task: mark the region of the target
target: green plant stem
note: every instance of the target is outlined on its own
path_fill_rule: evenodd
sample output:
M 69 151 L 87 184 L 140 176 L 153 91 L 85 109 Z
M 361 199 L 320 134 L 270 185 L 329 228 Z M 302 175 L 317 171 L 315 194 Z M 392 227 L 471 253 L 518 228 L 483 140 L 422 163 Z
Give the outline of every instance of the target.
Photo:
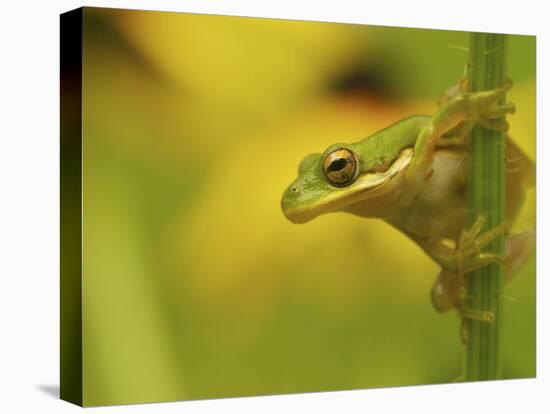
M 468 305 L 472 310 L 489 311 L 494 315 L 494 322 L 485 322 L 468 319 L 465 323 L 466 335 L 466 351 L 464 379 L 468 381 L 498 379 L 500 375 L 501 361 L 501 353 L 500 336 L 502 324 L 501 304 L 502 280 L 502 270 L 499 264 L 491 264 L 467 275 L 466 280 Z M 471 134 L 468 189 L 469 219 L 471 225 L 480 214 L 486 219 L 485 230 L 493 228 L 505 222 L 506 213 L 505 196 L 506 185 L 505 162 L 506 134 L 476 125 Z M 506 79 L 506 66 L 507 44 L 506 35 L 479 33 L 472 33 L 470 39 L 470 64 L 468 70 L 471 91 L 489 90 L 501 86 Z M 499 237 L 485 249 L 503 255 L 505 238 Z

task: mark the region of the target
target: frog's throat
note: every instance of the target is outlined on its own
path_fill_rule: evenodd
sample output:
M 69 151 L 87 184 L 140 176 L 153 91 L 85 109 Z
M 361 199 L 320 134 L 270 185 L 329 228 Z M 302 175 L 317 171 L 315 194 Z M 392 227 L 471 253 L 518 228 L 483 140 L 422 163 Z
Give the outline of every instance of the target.
M 285 214 L 289 220 L 295 223 L 304 223 L 311 220 L 320 215 L 330 212 L 339 211 L 355 203 L 386 195 L 397 188 L 399 184 L 399 179 L 404 173 L 410 164 L 413 157 L 413 148 L 406 148 L 401 151 L 399 155 L 387 170 L 383 172 L 369 173 L 361 174 L 353 184 L 347 187 L 341 189 L 337 189 L 333 192 L 318 200 L 303 207 L 286 210 Z

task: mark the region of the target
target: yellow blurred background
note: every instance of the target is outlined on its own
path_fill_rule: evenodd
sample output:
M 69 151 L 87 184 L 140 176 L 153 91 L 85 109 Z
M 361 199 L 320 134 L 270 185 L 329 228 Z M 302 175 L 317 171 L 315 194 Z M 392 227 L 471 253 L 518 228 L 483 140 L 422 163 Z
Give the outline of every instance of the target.
M 84 136 L 84 274 L 83 283 L 84 405 L 97 405 L 351 389 L 450 382 L 460 374 L 462 354 L 458 315 L 435 313 L 428 296 L 439 268 L 415 244 L 383 222 L 341 214 L 325 215 L 305 225 L 293 225 L 284 218 L 279 205 L 283 190 L 295 177 L 299 162 L 308 153 L 321 151 L 334 142 L 356 141 L 408 115 L 435 112 L 437 97 L 462 75 L 467 57 L 468 33 L 461 32 L 156 12 L 85 8 L 84 17 L 83 114 Z M 535 376 L 535 255 L 507 287 L 504 303 L 503 351 L 505 379 Z M 509 74 L 516 84 L 509 94 L 518 111 L 510 120 L 513 139 L 533 160 L 535 156 L 535 37 L 510 36 Z M 535 190 L 531 190 L 516 228 L 535 227 Z

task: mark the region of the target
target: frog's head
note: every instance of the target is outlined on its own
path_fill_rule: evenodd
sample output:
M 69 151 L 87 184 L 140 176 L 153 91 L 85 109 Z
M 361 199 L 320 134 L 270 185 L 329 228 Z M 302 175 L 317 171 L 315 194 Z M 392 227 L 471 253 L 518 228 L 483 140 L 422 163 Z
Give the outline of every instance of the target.
M 294 223 L 304 223 L 324 213 L 339 211 L 347 211 L 369 217 L 383 217 L 390 208 L 402 177 L 412 158 L 412 148 L 400 148 L 392 149 L 375 139 L 369 139 L 353 144 L 333 144 L 322 154 L 310 154 L 300 164 L 297 179 L 286 188 L 281 201 L 282 210 L 286 217 Z

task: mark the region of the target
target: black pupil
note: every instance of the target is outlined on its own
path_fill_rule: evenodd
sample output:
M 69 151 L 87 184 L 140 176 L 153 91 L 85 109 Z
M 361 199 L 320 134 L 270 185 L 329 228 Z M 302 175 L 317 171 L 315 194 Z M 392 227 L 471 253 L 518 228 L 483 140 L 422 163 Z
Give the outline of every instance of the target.
M 347 160 L 344 158 L 340 158 L 335 160 L 329 165 L 328 170 L 329 171 L 333 172 L 342 170 L 346 165 L 347 164 Z

